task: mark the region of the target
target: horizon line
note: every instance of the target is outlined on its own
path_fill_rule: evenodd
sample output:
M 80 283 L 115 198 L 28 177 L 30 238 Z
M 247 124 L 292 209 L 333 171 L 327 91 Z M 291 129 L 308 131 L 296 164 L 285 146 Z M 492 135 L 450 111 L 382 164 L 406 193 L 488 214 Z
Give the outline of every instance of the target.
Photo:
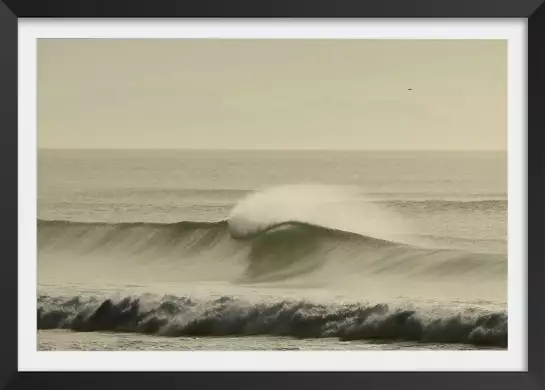
M 118 148 L 112 147 L 100 148 L 78 147 L 38 147 L 37 150 L 53 150 L 76 151 L 212 151 L 216 152 L 225 151 L 235 151 L 240 152 L 263 151 L 286 152 L 507 152 L 509 149 L 347 149 L 334 149 L 312 148 L 305 149 L 301 148 L 286 149 L 274 148 L 239 148 L 241 149 L 233 148 Z

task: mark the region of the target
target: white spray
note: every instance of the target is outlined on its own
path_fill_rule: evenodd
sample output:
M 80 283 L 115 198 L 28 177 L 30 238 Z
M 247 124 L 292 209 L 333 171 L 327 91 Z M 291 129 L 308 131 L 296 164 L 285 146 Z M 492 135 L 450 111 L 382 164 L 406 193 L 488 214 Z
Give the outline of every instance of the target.
M 229 218 L 229 226 L 231 233 L 234 237 L 242 237 L 254 234 L 275 225 L 287 222 L 303 222 L 328 228 L 346 231 L 381 239 L 394 240 L 407 236 L 409 231 L 407 224 L 395 215 L 390 213 L 368 199 L 360 188 L 343 186 L 333 186 L 313 184 L 296 184 L 268 188 L 251 194 L 236 205 L 233 209 Z

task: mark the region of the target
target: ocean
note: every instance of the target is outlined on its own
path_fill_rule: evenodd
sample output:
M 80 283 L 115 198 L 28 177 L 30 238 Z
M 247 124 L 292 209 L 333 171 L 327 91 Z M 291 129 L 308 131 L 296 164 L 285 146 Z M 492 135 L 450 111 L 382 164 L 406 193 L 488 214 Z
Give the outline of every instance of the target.
M 507 152 L 260 151 L 112 150 L 38 150 L 38 269 L 37 324 L 38 350 L 277 350 L 506 349 L 507 345 Z

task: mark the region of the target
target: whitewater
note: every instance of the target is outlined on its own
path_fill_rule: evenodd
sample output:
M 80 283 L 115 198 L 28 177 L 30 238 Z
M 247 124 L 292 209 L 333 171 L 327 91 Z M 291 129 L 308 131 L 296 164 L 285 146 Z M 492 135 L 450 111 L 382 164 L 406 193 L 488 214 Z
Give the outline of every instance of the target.
M 80 349 L 223 349 L 454 349 L 507 348 L 507 209 L 505 155 L 501 153 L 237 152 L 41 151 L 38 203 L 38 286 L 37 309 L 38 349 Z

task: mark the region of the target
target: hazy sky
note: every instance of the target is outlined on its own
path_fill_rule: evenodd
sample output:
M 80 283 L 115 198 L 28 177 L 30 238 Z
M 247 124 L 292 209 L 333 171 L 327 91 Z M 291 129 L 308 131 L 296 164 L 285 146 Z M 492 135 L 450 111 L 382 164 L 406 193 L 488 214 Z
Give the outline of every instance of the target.
M 105 148 L 356 149 L 507 149 L 507 41 L 461 40 L 188 40 L 41 39 L 38 46 L 38 144 L 46 148 Z

